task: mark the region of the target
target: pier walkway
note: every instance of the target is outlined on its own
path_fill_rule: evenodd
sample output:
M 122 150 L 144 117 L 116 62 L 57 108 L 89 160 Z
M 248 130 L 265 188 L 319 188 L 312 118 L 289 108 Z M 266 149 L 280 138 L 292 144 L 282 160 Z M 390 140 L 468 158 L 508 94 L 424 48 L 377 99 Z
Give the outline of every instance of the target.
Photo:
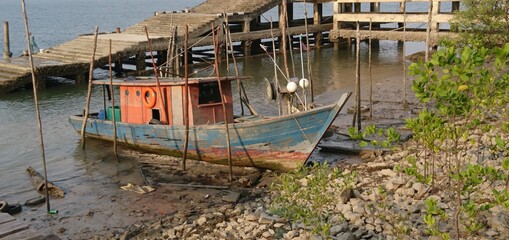
M 96 55 L 94 66 L 100 67 L 108 64 L 109 50 L 109 41 L 112 40 L 112 55 L 114 60 L 118 61 L 127 57 L 140 54 L 144 56 L 148 49 L 147 39 L 143 27 L 147 27 L 153 51 L 167 50 L 173 27 L 177 26 L 178 32 L 177 37 L 183 37 L 186 25 L 189 26 L 190 42 L 198 42 L 198 38 L 211 31 L 211 24 L 220 25 L 223 21 L 222 13 L 235 13 L 230 18 L 232 22 L 239 21 L 250 22 L 261 14 L 277 6 L 279 0 L 209 0 L 187 11 L 165 13 L 167 12 L 158 13 L 154 16 L 133 26 L 126 28 L 124 32 L 100 34 L 98 38 Z M 34 66 L 38 81 L 42 84 L 45 77 L 68 77 L 80 81 L 86 81 L 93 49 L 94 41 L 94 35 L 82 35 L 75 39 L 57 46 L 47 49 L 40 53 L 33 53 Z M 8 92 L 31 83 L 31 71 L 28 56 L 0 60 L 0 93 Z M 207 44 L 210 40 L 201 44 Z M 143 57 L 143 68 L 145 67 Z

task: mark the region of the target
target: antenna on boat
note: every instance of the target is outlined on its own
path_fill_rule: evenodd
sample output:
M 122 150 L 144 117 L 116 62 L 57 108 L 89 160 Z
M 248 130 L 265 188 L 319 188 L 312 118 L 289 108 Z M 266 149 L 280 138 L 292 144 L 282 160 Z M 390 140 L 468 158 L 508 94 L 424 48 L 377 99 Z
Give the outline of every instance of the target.
M 47 169 L 44 144 L 43 135 L 43 131 L 40 114 L 37 92 L 38 85 L 35 75 L 35 73 L 32 54 L 30 46 L 31 45 L 30 38 L 30 34 L 28 26 L 28 20 L 26 12 L 26 8 L 24 0 L 22 0 L 22 6 L 24 17 L 26 34 L 27 42 L 27 47 L 29 55 L 29 59 L 31 71 L 33 89 L 34 99 L 36 114 L 37 123 L 39 131 L 39 137 L 41 149 L 42 158 L 44 171 L 45 185 L 46 202 L 47 208 L 47 212 L 50 213 L 50 203 L 48 186 Z
M 188 30 L 189 26 L 187 25 L 185 26 L 184 45 L 184 76 L 185 80 L 184 91 L 184 114 L 185 134 L 184 149 L 183 153 L 182 162 L 182 168 L 184 172 L 186 169 L 186 162 L 188 146 L 189 138 L 189 108 L 188 104 L 189 104 L 188 81 L 189 74 L 188 73 L 188 49 Z
M 92 83 L 93 77 L 94 63 L 97 46 L 97 41 L 99 28 L 96 25 L 94 35 L 94 46 L 93 51 L 90 62 L 89 76 L 88 87 L 86 103 L 85 110 L 83 116 L 83 120 L 81 130 L 81 135 L 82 149 L 85 149 L 86 139 L 85 141 L 85 136 L 86 124 L 88 119 L 90 103 L 91 96 L 92 92 L 92 88 L 93 84 Z
M 109 39 L 109 80 L 110 80 L 109 84 L 110 88 L 109 88 L 111 96 L 112 114 L 112 119 L 114 130 L 113 134 L 114 138 L 113 147 L 114 151 L 114 155 L 117 162 L 119 161 L 118 157 L 117 144 L 117 130 L 116 119 L 115 102 L 113 86 L 112 62 L 112 41 L 113 40 Z
M 214 23 L 212 23 L 212 37 L 214 45 L 214 60 L 215 70 L 217 78 L 222 107 L 223 111 L 223 115 L 225 126 L 226 134 L 226 138 L 228 154 L 229 176 L 229 181 L 232 182 L 233 180 L 232 159 L 231 158 L 231 145 L 230 140 L 229 127 L 227 115 L 225 102 L 225 98 L 223 94 L 220 75 L 219 70 L 218 52 L 219 50 L 219 40 L 215 33 Z

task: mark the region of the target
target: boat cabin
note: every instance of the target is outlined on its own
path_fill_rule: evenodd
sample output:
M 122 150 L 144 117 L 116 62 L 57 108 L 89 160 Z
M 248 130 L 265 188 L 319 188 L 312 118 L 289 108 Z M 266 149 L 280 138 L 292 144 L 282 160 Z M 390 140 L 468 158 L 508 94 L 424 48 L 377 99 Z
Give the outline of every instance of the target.
M 119 108 L 115 109 L 116 118 L 121 117 L 115 120 L 127 123 L 146 124 L 155 124 L 184 125 L 184 95 L 185 83 L 183 78 L 165 78 L 159 81 L 159 88 L 154 78 L 127 78 L 120 80 L 114 80 L 113 85 L 119 87 Z M 205 125 L 219 123 L 225 121 L 219 88 L 217 78 L 208 77 L 210 78 L 190 78 L 188 82 L 189 100 L 189 125 Z M 233 122 L 233 109 L 231 83 L 232 78 L 222 78 L 221 81 L 227 115 L 226 121 Z M 109 85 L 109 80 L 97 80 L 93 84 Z M 111 111 L 111 107 L 105 112 Z

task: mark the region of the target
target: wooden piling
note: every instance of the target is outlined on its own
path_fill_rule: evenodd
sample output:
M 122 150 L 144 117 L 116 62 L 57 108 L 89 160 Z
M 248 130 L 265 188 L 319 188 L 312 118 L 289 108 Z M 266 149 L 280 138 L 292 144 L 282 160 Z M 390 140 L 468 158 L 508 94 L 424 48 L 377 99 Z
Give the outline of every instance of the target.
M 111 97 L 112 115 L 112 120 L 114 129 L 113 134 L 114 137 L 113 146 L 114 155 L 117 162 L 118 162 L 117 140 L 117 132 L 115 104 L 115 96 L 113 88 L 113 81 L 112 60 L 112 41 L 110 38 L 109 43 L 109 72 L 110 86 L 109 88 Z
M 279 51 L 282 51 L 283 55 L 284 64 L 286 77 L 288 79 L 290 79 L 290 75 L 288 65 L 287 51 L 286 41 L 287 43 L 286 24 L 286 10 L 287 2 L 286 0 L 282 0 L 281 6 L 280 10 L 281 8 L 279 19 L 280 17 L 279 26 L 280 30 L 281 28 L 281 34 L 282 38 L 280 42 L 281 42 L 281 45 Z
M 430 42 L 430 37 L 432 26 L 431 27 L 432 21 L 432 16 L 433 4 L 433 0 L 429 0 L 428 13 L 428 22 L 426 32 L 426 42 L 425 57 L 425 61 L 428 61 L 429 56 Z
M 221 80 L 219 70 L 219 62 L 218 58 L 219 44 L 219 40 L 217 36 L 216 38 L 214 25 L 212 22 L 212 36 L 214 44 L 214 56 L 215 54 L 214 60 L 215 70 L 217 78 L 220 96 L 221 96 L 221 100 L 222 106 L 225 125 L 226 134 L 226 138 L 228 154 L 229 176 L 229 181 L 232 182 L 233 180 L 232 157 L 231 159 L 231 148 L 229 128 L 228 120 L 227 116 L 225 100 L 225 95 L 224 97 L 222 87 Z
M 362 128 L 361 125 L 361 112 L 360 110 L 361 104 L 360 77 L 360 26 L 359 21 L 357 21 L 356 28 L 356 72 L 355 77 L 356 75 L 355 88 L 356 99 L 355 104 L 355 112 L 354 121 L 353 125 L 355 125 L 355 121 L 356 119 L 357 131 L 360 132 Z
M 4 21 L 4 46 L 3 57 L 4 59 L 8 59 L 12 57 L 12 53 L 10 51 L 10 45 L 9 28 L 9 23 L 6 21 Z
M 89 76 L 88 85 L 87 97 L 86 101 L 85 110 L 83 116 L 83 120 L 81 130 L 81 135 L 82 149 L 85 149 L 85 133 L 89 112 L 90 102 L 92 91 L 92 85 L 93 75 L 95 56 L 97 47 L 98 27 L 96 27 L 94 33 L 94 45 L 92 54 L 90 62 Z
M 306 44 L 306 48 L 307 67 L 309 84 L 310 90 L 310 94 L 311 106 L 315 105 L 314 104 L 314 90 L 312 72 L 311 65 L 310 52 L 311 48 L 309 38 L 308 23 L 307 18 L 308 20 L 308 14 L 306 6 L 305 8 L 306 2 L 306 0 L 304 0 L 304 10 L 305 24 Z M 315 37 L 315 47 L 317 46 L 316 35 Z
M 169 124 L 169 122 L 167 110 L 167 104 L 165 96 L 161 88 L 159 79 L 159 75 L 156 63 L 153 54 L 151 43 L 149 36 L 147 27 L 145 27 L 145 31 L 150 55 L 155 76 L 157 87 L 160 98 L 162 102 L 163 110 L 163 116 L 164 116 L 166 120 L 166 124 Z
M 31 46 L 30 38 L 30 34 L 26 9 L 25 1 L 22 0 L 22 7 L 25 25 L 25 30 L 27 43 L 27 47 L 29 54 L 29 60 L 31 72 L 33 88 L 34 102 L 36 114 L 36 119 L 39 131 L 39 138 L 41 150 L 41 154 L 43 165 L 44 171 L 45 185 L 48 186 L 47 167 L 46 162 L 44 141 L 43 134 L 42 122 L 41 120 L 39 107 L 38 100 L 37 87 L 37 82 L 35 74 L 35 70 L 33 62 L 33 57 L 30 46 Z M 47 186 L 45 190 L 47 210 L 48 214 L 50 211 L 49 188 Z
M 186 169 L 186 163 L 189 138 L 189 101 L 188 80 L 189 76 L 188 69 L 188 62 L 187 60 L 188 56 L 187 52 L 188 46 L 188 35 L 189 35 L 188 31 L 188 26 L 187 24 L 185 28 L 184 43 L 184 76 L 185 80 L 184 91 L 184 119 L 185 129 L 184 148 L 182 160 L 182 170 L 185 171 Z
M 320 25 L 322 21 L 323 15 L 323 4 L 321 3 L 314 3 L 314 7 L 313 24 L 316 25 Z M 315 47 L 319 48 L 322 44 L 321 45 L 323 35 L 322 32 L 316 32 L 314 33 L 315 43 Z M 306 24 L 307 22 L 307 16 L 306 18 Z

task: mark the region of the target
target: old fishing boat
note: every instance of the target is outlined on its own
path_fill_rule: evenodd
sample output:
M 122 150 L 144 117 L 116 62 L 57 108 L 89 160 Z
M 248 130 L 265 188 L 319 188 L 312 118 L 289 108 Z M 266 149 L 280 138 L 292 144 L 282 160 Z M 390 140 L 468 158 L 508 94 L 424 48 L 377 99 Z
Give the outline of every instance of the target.
M 286 171 L 297 168 L 306 161 L 349 97 L 349 93 L 343 95 L 336 104 L 311 109 L 288 115 L 269 117 L 254 115 L 234 117 L 233 110 L 231 81 L 239 78 L 224 77 L 219 79 L 206 77 L 204 78 L 190 78 L 188 82 L 188 112 L 189 128 L 187 158 L 221 164 L 228 164 L 228 156 L 225 120 L 228 124 L 230 139 L 232 165 L 253 167 Z M 99 113 L 90 114 L 86 122 L 85 133 L 89 137 L 113 141 L 114 125 L 111 117 L 115 114 L 118 141 L 132 147 L 148 151 L 177 156 L 183 156 L 186 132 L 184 111 L 185 91 L 185 83 L 183 78 L 166 78 L 158 81 L 154 78 L 128 78 L 113 80 L 112 85 L 120 90 L 119 106 L 102 109 Z M 82 131 L 83 115 L 70 116 L 70 122 L 77 131 Z M 95 80 L 93 84 L 106 85 L 110 84 L 109 80 Z M 224 99 L 226 114 L 223 113 L 222 99 Z M 224 97 L 221 98 L 219 88 L 220 84 Z

